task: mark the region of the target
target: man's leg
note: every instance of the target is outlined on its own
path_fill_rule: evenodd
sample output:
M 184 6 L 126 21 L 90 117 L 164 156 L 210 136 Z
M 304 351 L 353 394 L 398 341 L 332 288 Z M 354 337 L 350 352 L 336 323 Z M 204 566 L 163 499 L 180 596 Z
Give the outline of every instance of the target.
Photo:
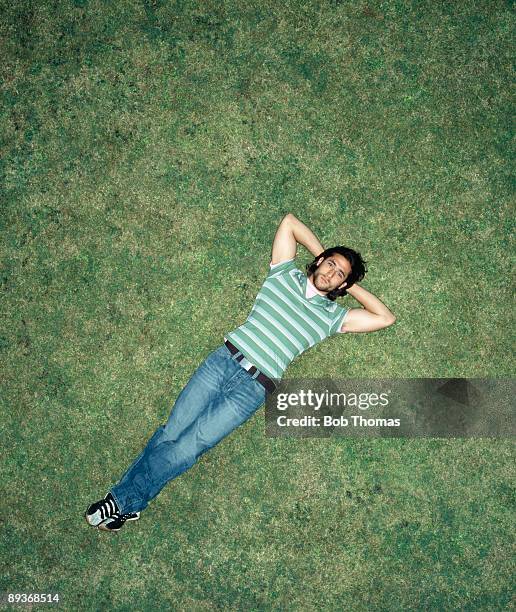
M 191 467 L 201 455 L 250 417 L 265 402 L 265 389 L 244 370 L 231 356 L 227 348 L 223 345 L 218 349 L 212 352 L 196 371 L 177 399 L 167 423 L 158 428 L 143 451 L 111 491 L 121 512 L 138 512 L 144 509 L 170 479 L 175 478 Z
M 205 386 L 202 382 L 204 378 L 199 374 L 210 367 L 217 355 L 221 353 L 221 349 L 227 350 L 224 345 L 214 351 L 200 364 L 176 399 L 166 424 L 157 428 L 138 457 L 131 464 L 112 491 L 120 508 L 122 500 L 122 487 L 144 456 L 149 453 L 152 447 L 164 440 L 177 438 L 186 426 L 194 421 L 218 392 L 218 388 L 214 385 Z M 120 488 L 120 499 L 115 492 Z M 195 396 L 195 401 L 192 401 Z

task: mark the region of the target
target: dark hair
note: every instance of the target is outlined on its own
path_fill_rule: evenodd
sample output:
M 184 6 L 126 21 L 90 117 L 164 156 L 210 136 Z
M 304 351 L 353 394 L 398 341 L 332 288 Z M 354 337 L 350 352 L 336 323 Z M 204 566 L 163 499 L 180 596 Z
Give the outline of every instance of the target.
M 333 302 L 338 297 L 347 295 L 347 288 L 351 287 L 356 282 L 361 281 L 364 277 L 367 270 L 366 266 L 367 262 L 363 260 L 359 252 L 344 246 L 336 246 L 327 249 L 320 254 L 310 263 L 306 265 L 306 272 L 308 277 L 316 271 L 317 267 L 317 262 L 320 257 L 326 259 L 335 253 L 342 255 L 348 260 L 351 266 L 351 271 L 349 275 L 345 280 L 346 286 L 340 289 L 337 288 L 327 293 L 326 297 Z

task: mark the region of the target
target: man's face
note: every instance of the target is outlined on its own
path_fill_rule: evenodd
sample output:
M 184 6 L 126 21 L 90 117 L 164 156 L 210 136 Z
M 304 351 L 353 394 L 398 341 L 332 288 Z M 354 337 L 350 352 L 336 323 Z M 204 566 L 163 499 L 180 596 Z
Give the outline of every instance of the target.
M 317 263 L 318 266 L 314 273 L 310 276 L 310 280 L 319 291 L 327 293 L 337 288 L 341 288 L 347 285 L 346 280 L 351 272 L 351 265 L 347 259 L 342 255 L 335 253 L 324 259 L 320 257 Z

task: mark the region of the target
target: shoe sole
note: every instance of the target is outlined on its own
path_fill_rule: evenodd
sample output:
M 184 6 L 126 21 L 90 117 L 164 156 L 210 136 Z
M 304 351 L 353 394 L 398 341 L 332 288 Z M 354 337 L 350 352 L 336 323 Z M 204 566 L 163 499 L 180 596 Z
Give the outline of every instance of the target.
M 97 526 L 99 530 L 101 530 L 111 532 L 115 532 L 120 531 L 123 527 L 124 525 L 116 529 L 109 529 L 109 528 L 105 526 L 105 523 L 111 519 L 106 519 L 103 521 Z M 140 516 L 133 518 L 129 518 L 124 522 L 134 521 L 139 520 Z

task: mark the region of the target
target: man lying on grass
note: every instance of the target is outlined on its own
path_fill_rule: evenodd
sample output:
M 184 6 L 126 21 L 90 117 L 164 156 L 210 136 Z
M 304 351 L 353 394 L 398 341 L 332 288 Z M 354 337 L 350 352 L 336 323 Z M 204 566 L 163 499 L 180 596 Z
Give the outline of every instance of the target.
M 396 318 L 383 303 L 356 282 L 362 280 L 367 271 L 362 256 L 351 248 L 338 246 L 325 250 L 314 234 L 292 214 L 287 214 L 281 222 L 274 237 L 270 269 L 246 322 L 224 336 L 224 343 L 208 355 L 196 370 L 177 398 L 167 422 L 156 430 L 141 453 L 105 497 L 89 506 L 85 515 L 88 523 L 103 530 L 118 531 L 126 521 L 139 519 L 140 513 L 168 482 L 192 467 L 201 456 L 254 414 L 265 401 L 267 393 L 271 393 L 293 359 L 325 339 L 338 333 L 367 332 L 379 330 L 393 324 Z M 317 257 L 306 267 L 306 275 L 294 265 L 298 242 Z M 364 308 L 345 308 L 336 303 L 336 298 L 350 293 Z

